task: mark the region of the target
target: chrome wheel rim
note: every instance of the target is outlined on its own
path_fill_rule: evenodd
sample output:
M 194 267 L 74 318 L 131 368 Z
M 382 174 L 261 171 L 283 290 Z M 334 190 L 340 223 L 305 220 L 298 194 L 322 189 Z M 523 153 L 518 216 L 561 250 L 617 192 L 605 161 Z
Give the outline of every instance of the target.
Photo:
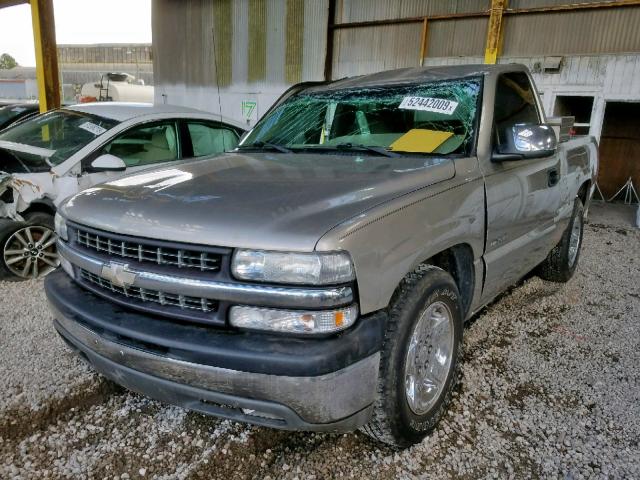
M 437 401 L 444 389 L 451 366 L 454 346 L 454 330 L 453 317 L 449 308 L 444 302 L 436 301 L 426 308 L 416 324 L 412 333 L 407 351 L 405 365 L 405 393 L 408 404 L 412 412 L 417 415 L 425 415 Z
M 10 272 L 21 278 L 37 278 L 45 275 L 57 267 L 60 263 L 55 245 L 56 237 L 52 229 L 45 226 L 34 225 L 21 228 L 12 234 L 4 245 L 3 254 L 4 263 Z
M 571 231 L 569 241 L 569 248 L 568 252 L 569 262 L 569 267 L 573 266 L 576 260 L 579 249 L 581 236 L 582 226 L 582 218 L 578 215 L 574 220 Z

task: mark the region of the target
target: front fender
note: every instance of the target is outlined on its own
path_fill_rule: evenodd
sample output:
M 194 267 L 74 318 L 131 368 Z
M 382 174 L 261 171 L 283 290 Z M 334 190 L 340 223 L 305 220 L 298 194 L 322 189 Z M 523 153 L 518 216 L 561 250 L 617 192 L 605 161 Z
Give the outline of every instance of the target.
M 475 259 L 481 258 L 484 246 L 485 213 L 484 208 L 484 187 L 482 177 L 453 179 L 401 197 L 370 210 L 336 227 L 321 238 L 316 247 L 320 251 L 345 250 L 351 254 L 355 266 L 361 312 L 366 314 L 386 307 L 401 280 L 421 263 L 451 246 L 464 243 L 470 245 Z

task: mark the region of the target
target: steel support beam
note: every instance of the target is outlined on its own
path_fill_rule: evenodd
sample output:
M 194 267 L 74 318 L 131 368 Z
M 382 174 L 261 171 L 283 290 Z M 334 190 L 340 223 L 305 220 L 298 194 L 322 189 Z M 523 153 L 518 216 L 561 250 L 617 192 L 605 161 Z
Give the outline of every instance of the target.
M 422 66 L 424 65 L 424 59 L 427 53 L 428 41 L 428 17 L 424 17 L 422 25 L 421 42 L 419 65 Z
M 491 0 L 490 16 L 488 25 L 484 59 L 485 64 L 496 64 L 502 41 L 502 34 L 503 14 L 506 7 L 507 0 Z
M 36 61 L 36 72 L 39 95 L 39 106 L 42 113 L 55 108 L 59 108 L 61 104 L 60 86 L 57 53 L 53 4 L 53 0 L 30 0 Z
M 324 73 L 325 81 L 330 81 L 332 77 L 333 65 L 334 36 L 334 32 L 331 26 L 335 23 L 336 0 L 329 0 L 328 9 L 328 21 L 326 35 L 326 45 L 325 58 Z

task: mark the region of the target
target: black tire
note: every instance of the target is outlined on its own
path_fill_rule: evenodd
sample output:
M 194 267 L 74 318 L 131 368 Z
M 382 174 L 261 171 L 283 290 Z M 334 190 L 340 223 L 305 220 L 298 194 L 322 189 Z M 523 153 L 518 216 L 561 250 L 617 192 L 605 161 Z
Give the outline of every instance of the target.
M 444 414 L 451 400 L 451 395 L 457 381 L 462 349 L 463 321 L 459 292 L 453 278 L 443 270 L 434 266 L 424 265 L 405 277 L 395 296 L 389 311 L 389 317 L 381 356 L 378 386 L 378 394 L 371 421 L 360 429 L 375 440 L 394 447 L 404 448 L 421 441 L 435 426 Z M 444 303 L 448 308 L 452 318 L 453 345 L 450 364 L 444 385 L 433 404 L 426 413 L 417 416 L 410 406 L 407 397 L 405 383 L 407 353 L 414 328 L 425 311 L 436 302 Z
M 24 215 L 25 222 L 8 222 L 0 225 L 0 279 L 7 281 L 22 281 L 27 279 L 15 275 L 8 267 L 5 262 L 4 253 L 7 243 L 12 235 L 18 230 L 27 226 L 40 226 L 48 228 L 55 232 L 54 219 L 52 215 L 42 212 L 33 212 L 28 214 Z M 52 249 L 55 251 L 55 244 Z
M 0 220 L 0 280 L 9 281 L 17 279 L 8 269 L 5 263 L 3 254 L 7 240 L 23 223 L 10 220 Z
M 536 274 L 541 278 L 548 281 L 563 283 L 571 279 L 574 274 L 578 264 L 583 237 L 584 225 L 584 208 L 581 200 L 576 197 L 574 205 L 572 217 L 560 241 L 553 249 L 542 263 L 537 267 Z M 577 250 L 574 256 L 570 255 L 570 251 L 572 240 L 572 232 L 574 232 L 574 228 L 579 229 L 578 238 Z

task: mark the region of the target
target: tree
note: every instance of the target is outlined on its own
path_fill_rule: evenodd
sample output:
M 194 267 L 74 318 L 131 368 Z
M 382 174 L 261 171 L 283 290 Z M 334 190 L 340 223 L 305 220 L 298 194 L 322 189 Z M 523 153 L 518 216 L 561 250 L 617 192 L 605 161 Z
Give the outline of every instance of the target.
M 14 58 L 10 55 L 6 53 L 3 53 L 0 57 L 0 69 L 11 69 L 17 66 L 18 66 L 18 64 Z

